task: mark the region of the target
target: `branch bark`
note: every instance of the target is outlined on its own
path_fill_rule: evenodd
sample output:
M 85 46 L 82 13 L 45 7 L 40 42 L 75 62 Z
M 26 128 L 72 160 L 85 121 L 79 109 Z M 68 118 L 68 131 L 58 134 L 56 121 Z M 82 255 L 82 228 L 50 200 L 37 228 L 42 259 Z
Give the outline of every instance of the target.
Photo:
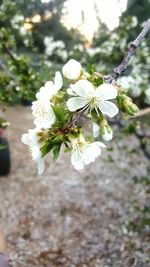
M 135 119 L 139 118 L 143 116 L 149 115 L 150 113 L 150 108 L 149 107 L 147 108 L 140 110 L 137 114 L 130 118 L 131 119 Z
M 115 68 L 113 70 L 112 74 L 104 77 L 105 81 L 108 83 L 112 83 L 113 81 L 117 81 L 117 80 L 126 69 L 130 60 L 135 53 L 137 48 L 138 48 L 143 40 L 150 30 L 150 20 L 149 18 L 145 25 L 143 29 L 138 36 L 133 42 L 131 42 L 127 53 L 122 62 Z

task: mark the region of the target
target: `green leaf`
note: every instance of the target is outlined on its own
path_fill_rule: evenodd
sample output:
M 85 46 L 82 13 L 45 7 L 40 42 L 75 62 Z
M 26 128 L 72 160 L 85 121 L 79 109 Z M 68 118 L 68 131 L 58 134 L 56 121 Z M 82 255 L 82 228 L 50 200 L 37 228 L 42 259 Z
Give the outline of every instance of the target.
M 96 70 L 96 66 L 92 65 L 88 65 L 86 69 L 88 73 L 92 75 Z
M 42 156 L 43 157 L 48 153 L 50 152 L 53 147 L 53 145 L 50 141 L 46 141 L 46 143 L 42 146 L 40 150 L 41 150 Z
M 62 106 L 52 106 L 54 112 L 58 122 L 60 122 L 63 126 L 65 122 L 65 118 L 64 109 Z
M 52 150 L 54 158 L 53 156 L 53 159 L 56 160 L 58 156 L 57 155 L 57 154 L 59 152 L 61 145 L 63 141 L 63 137 L 62 136 L 58 136 L 50 140 L 47 140 L 43 146 L 41 147 L 42 157 L 43 157 L 47 154 Z M 58 151 L 57 153 L 57 151 L 58 149 Z
M 53 145 L 52 151 L 53 155 L 53 161 L 56 161 L 59 155 L 60 150 L 61 146 L 61 143 L 60 143 Z
M 103 78 L 99 77 L 95 77 L 93 80 L 94 85 L 97 87 L 101 85 L 102 83 L 103 85 Z
M 5 145 L 0 145 L 0 150 L 2 150 L 8 146 Z

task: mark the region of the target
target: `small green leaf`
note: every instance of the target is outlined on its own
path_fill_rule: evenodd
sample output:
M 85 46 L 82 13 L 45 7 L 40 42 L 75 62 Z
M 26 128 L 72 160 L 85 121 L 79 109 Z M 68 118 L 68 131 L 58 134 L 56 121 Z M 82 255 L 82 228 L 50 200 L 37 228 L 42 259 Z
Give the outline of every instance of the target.
M 0 145 L 0 150 L 2 150 L 6 148 L 8 146 L 2 145 Z
M 61 106 L 52 106 L 53 110 L 58 121 L 59 122 L 63 125 L 64 125 L 65 119 L 64 108 Z
M 103 78 L 101 77 L 93 76 L 93 81 L 92 79 L 93 84 L 97 87 L 101 85 L 102 83 L 103 85 Z
M 53 145 L 50 141 L 46 141 L 46 143 L 42 146 L 40 150 L 41 150 L 42 156 L 43 157 L 48 153 L 50 152 L 53 147 Z
M 59 155 L 60 150 L 61 146 L 61 143 L 60 143 L 53 145 L 52 151 L 53 155 L 53 161 L 56 161 Z

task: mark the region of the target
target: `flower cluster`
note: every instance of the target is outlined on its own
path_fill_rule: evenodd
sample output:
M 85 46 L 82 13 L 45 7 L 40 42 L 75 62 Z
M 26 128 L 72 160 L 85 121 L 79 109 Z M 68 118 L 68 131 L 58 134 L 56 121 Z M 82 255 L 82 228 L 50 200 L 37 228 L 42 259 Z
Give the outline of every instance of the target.
M 44 156 L 51 151 L 53 156 L 53 159 L 56 160 L 63 144 L 65 148 L 65 152 L 71 152 L 71 162 L 76 170 L 80 170 L 84 168 L 84 166 L 92 162 L 101 155 L 101 149 L 107 146 L 98 139 L 101 139 L 106 142 L 112 141 L 113 136 L 113 132 L 111 127 L 108 122 L 108 119 L 117 115 L 120 109 L 124 112 L 130 115 L 134 115 L 137 110 L 137 108 L 130 98 L 126 94 L 125 90 L 116 84 L 110 84 L 106 83 L 102 75 L 95 73 L 89 73 L 82 69 L 81 64 L 72 58 L 62 67 L 62 75 L 60 72 L 56 72 L 54 81 L 47 81 L 43 87 L 42 86 L 36 96 L 36 101 L 33 102 L 31 107 L 34 120 L 35 128 L 28 131 L 28 133 L 22 136 L 22 142 L 29 146 L 33 160 L 38 166 L 38 173 L 42 174 L 44 170 Z M 90 126 L 93 126 L 88 131 L 84 129 L 84 122 L 86 119 L 91 121 Z M 84 112 L 85 119 L 82 123 L 81 118 Z M 65 80 L 65 85 L 63 85 L 63 80 Z

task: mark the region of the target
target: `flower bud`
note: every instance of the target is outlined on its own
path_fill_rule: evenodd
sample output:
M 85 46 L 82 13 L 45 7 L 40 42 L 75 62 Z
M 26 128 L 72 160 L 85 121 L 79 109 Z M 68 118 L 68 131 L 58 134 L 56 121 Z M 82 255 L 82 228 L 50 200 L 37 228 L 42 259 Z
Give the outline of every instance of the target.
M 94 121 L 93 126 L 93 134 L 94 138 L 98 137 L 99 134 L 103 140 L 107 142 L 111 141 L 113 137 L 113 132 L 111 128 L 108 124 L 106 120 L 105 119 L 101 121 L 100 126 L 96 123 Z
M 118 104 L 120 109 L 124 112 L 131 116 L 134 116 L 138 111 L 138 107 L 133 103 L 131 98 L 130 98 L 124 94 L 120 94 L 122 95 L 118 96 Z
M 133 116 L 138 112 L 138 108 L 135 104 L 131 102 L 130 105 L 129 104 L 126 108 L 126 112 L 130 115 Z
M 77 61 L 73 59 L 70 59 L 64 66 L 62 69 L 62 70 L 64 77 L 70 80 L 76 80 L 80 78 L 78 77 L 80 77 L 82 73 L 81 68 L 81 64 Z
M 113 132 L 110 126 L 107 124 L 108 125 L 104 125 L 104 126 L 100 128 L 100 133 L 103 140 L 107 142 L 111 141 L 113 137 Z

